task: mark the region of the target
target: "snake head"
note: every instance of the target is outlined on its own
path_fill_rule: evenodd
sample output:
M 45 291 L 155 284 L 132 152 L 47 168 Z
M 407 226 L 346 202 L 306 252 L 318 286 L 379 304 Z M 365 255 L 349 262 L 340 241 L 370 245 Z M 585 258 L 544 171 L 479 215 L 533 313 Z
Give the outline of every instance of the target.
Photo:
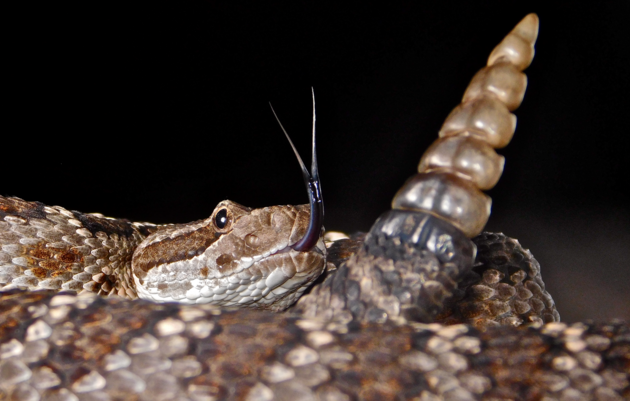
M 315 109 L 313 90 L 313 129 L 311 174 L 307 169 L 282 124 L 278 121 L 299 162 L 309 198 L 309 205 L 289 206 L 274 206 L 258 209 L 252 209 L 228 200 L 220 202 L 208 219 L 181 225 L 166 226 L 148 237 L 137 247 L 132 259 L 132 269 L 138 297 L 161 302 L 176 301 L 182 303 L 209 303 L 225 306 L 248 307 L 278 311 L 285 309 L 296 301 L 312 281 L 319 277 L 326 263 L 326 250 L 323 240 L 323 202 L 317 164 L 315 136 Z
M 297 300 L 310 283 L 320 275 L 325 265 L 326 248 L 321 237 L 311 249 L 304 251 L 294 250 L 291 245 L 304 237 L 308 229 L 310 216 L 310 205 L 286 206 L 275 206 L 256 209 L 249 208 L 232 201 L 226 200 L 219 203 L 209 218 L 183 225 L 168 225 L 148 237 L 142 242 L 133 255 L 132 266 L 133 275 L 139 297 L 160 302 L 201 303 L 275 310 L 283 310 Z

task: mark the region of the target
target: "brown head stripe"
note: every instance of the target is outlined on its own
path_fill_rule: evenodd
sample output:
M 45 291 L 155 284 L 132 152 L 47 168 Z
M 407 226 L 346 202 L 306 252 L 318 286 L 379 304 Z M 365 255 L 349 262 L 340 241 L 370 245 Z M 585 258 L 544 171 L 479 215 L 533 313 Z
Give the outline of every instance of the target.
M 159 242 L 154 243 L 145 247 L 144 249 L 138 250 L 133 259 L 134 273 L 138 278 L 144 278 L 149 270 L 158 265 L 168 263 L 191 259 L 201 254 L 213 243 L 219 239 L 221 235 L 215 232 L 213 226 L 204 226 L 194 231 L 179 235 L 174 238 L 166 238 Z

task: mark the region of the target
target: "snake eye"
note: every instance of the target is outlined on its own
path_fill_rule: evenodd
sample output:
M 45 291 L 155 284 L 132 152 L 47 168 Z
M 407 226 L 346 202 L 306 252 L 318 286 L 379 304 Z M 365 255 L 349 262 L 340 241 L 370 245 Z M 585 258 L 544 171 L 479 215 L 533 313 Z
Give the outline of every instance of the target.
M 216 213 L 215 218 L 215 224 L 217 228 L 221 229 L 225 228 L 228 223 L 228 220 L 227 209 L 223 208 Z

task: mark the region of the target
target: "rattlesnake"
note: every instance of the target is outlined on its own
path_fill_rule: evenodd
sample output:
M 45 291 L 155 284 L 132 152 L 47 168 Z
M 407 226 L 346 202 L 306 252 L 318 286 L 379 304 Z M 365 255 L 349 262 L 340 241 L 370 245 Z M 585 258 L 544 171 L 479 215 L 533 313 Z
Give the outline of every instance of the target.
M 543 287 L 538 262 L 515 241 L 500 234 L 483 233 L 475 238 L 474 247 L 452 223 L 473 237 L 485 223 L 483 195 L 476 198 L 475 220 L 446 208 L 422 207 L 431 213 L 410 212 L 413 194 L 424 191 L 423 182 L 453 183 L 475 193 L 467 179 L 483 189 L 495 184 L 484 171 L 477 177 L 461 165 L 440 159 L 440 144 L 468 141 L 469 136 L 451 136 L 472 120 L 470 111 L 488 102 L 472 84 L 465 104 L 450 116 L 443 130 L 445 136 L 421 162 L 421 177 L 412 178 L 394 202 L 394 210 L 382 215 L 365 239 L 361 234 L 332 244 L 327 251 L 330 264 L 308 293 L 284 314 L 245 310 L 227 310 L 209 305 L 190 306 L 91 296 L 57 295 L 52 291 L 26 292 L 8 287 L 46 287 L 136 298 L 137 293 L 130 263 L 133 252 L 146 235 L 168 239 L 175 232 L 193 232 L 214 222 L 222 209 L 220 204 L 210 218 L 186 227 L 159 227 L 75 212 L 15 198 L 0 198 L 0 239 L 2 243 L 2 279 L 8 285 L 0 300 L 0 394 L 7 399 L 219 399 L 372 399 L 579 398 L 618 399 L 629 394 L 630 332 L 626 323 L 562 325 L 552 299 Z M 534 16 L 528 16 L 497 49 L 500 56 L 513 47 L 514 36 L 531 36 Z M 144 263 L 148 271 L 173 258 L 161 255 L 160 262 Z M 180 299 L 188 298 L 189 287 L 173 292 Z M 511 97 L 505 102 L 510 110 L 518 106 Z M 469 266 L 476 246 L 477 264 Z M 290 213 L 297 222 L 302 208 Z M 177 256 L 175 262 L 200 255 Z M 530 63 L 519 61 L 517 55 L 518 70 Z M 485 76 L 497 59 L 492 56 Z

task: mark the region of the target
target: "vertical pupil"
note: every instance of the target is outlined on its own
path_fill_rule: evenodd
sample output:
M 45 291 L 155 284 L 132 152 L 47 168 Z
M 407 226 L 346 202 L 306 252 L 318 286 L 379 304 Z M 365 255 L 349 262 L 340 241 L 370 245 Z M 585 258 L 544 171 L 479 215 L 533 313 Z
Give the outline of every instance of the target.
M 225 227 L 227 223 L 228 220 L 227 215 L 227 210 L 225 209 L 221 209 L 216 215 L 215 220 L 216 226 L 221 229 Z

